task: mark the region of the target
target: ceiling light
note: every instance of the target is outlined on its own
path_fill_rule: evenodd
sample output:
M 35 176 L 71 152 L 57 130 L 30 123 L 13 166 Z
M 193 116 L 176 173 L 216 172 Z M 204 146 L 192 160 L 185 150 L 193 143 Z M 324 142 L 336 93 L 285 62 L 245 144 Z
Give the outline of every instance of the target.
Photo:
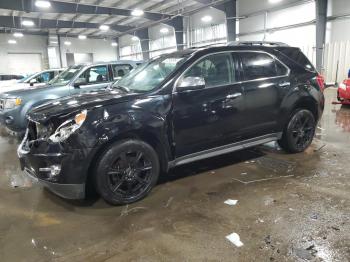
M 77 37 L 81 40 L 84 40 L 88 37 L 85 35 L 80 35 Z
M 107 25 L 102 25 L 98 28 L 103 31 L 108 31 L 110 27 Z
M 210 22 L 212 21 L 212 17 L 208 15 L 207 15 L 205 16 L 204 16 L 201 18 L 202 22 L 207 22 L 205 23 Z
M 274 4 L 281 2 L 283 0 L 269 0 L 269 3 Z
M 23 26 L 30 26 L 28 27 L 33 26 L 34 26 L 34 22 L 30 20 L 23 20 L 22 23 Z
M 42 0 L 38 0 L 35 2 L 35 6 L 41 8 L 47 8 L 51 7 L 51 3 L 48 1 Z
M 15 32 L 13 35 L 13 36 L 18 38 L 23 37 L 23 33 L 19 32 Z
M 11 44 L 15 44 L 18 42 L 16 40 L 12 39 L 8 40 L 8 43 Z
M 115 46 L 114 47 L 119 45 L 115 42 L 113 42 L 112 41 L 111 46 Z
M 140 39 L 136 36 L 134 36 L 130 39 L 132 39 L 132 41 L 138 41 Z
M 139 9 L 136 9 L 132 11 L 131 14 L 133 16 L 142 16 L 144 13 L 144 11 Z
M 65 40 L 64 45 L 70 46 L 71 44 L 71 42 L 70 41 L 66 41 Z
M 162 34 L 165 34 L 169 32 L 169 29 L 165 27 L 163 28 L 161 28 L 160 31 Z

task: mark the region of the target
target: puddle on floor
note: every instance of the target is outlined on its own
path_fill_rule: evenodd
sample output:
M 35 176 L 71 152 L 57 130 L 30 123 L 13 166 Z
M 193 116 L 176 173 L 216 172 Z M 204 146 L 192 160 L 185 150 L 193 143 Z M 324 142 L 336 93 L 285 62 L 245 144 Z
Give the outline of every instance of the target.
M 245 184 L 262 181 L 294 176 L 293 171 L 295 169 L 296 163 L 274 158 L 267 156 L 263 156 L 256 159 L 249 161 L 243 162 L 244 168 L 244 172 L 234 174 L 233 179 L 240 182 Z

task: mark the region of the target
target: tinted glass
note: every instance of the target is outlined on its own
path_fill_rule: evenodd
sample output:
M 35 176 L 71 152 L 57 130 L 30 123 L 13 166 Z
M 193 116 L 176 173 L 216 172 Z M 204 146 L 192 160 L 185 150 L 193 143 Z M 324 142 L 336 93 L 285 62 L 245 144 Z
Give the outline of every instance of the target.
M 253 80 L 262 78 L 273 77 L 277 75 L 274 59 L 270 56 L 266 54 L 262 53 L 248 52 L 247 53 L 243 53 L 241 54 L 243 66 L 244 76 L 245 74 L 245 80 Z
M 280 61 L 275 60 L 276 71 L 278 76 L 286 75 L 288 73 L 288 69 L 279 62 Z
M 236 81 L 233 79 L 231 59 L 231 55 L 227 53 L 228 54 L 217 54 L 206 57 L 192 66 L 190 70 L 185 73 L 184 78 L 189 77 L 200 77 L 204 78 L 207 87 L 226 85 Z
M 115 81 L 116 80 L 119 79 L 123 77 L 127 74 L 133 69 L 131 65 L 125 64 L 124 65 L 120 64 L 112 64 L 113 77 Z
M 284 48 L 280 50 L 288 59 L 292 60 L 297 64 L 303 68 L 310 71 L 315 71 L 315 69 L 309 60 L 303 53 L 299 48 L 292 48 L 288 47 L 290 48 Z
M 91 84 L 107 82 L 108 80 L 108 73 L 107 66 L 97 66 L 89 68 L 88 69 L 84 71 L 84 73 L 79 76 L 79 79 L 84 79 L 82 80 L 88 84 Z

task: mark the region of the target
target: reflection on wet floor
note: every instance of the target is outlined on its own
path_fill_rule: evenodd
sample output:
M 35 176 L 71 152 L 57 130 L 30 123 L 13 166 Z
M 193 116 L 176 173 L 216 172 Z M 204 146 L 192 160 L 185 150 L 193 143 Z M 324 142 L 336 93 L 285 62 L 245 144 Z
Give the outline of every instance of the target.
M 306 152 L 299 154 L 286 154 L 274 143 L 261 146 L 175 168 L 168 174 L 163 174 L 157 186 L 147 198 L 133 205 L 111 207 L 98 198 L 92 198 L 86 201 L 70 201 L 62 199 L 36 185 L 31 185 L 20 169 L 16 154 L 17 140 L 0 130 L 0 247 L 1 261 L 192 261 L 350 261 L 350 175 L 349 162 L 350 156 L 348 124 L 350 120 L 350 108 L 329 104 L 336 95 L 336 90 L 328 89 L 326 93 L 328 102 L 314 142 Z

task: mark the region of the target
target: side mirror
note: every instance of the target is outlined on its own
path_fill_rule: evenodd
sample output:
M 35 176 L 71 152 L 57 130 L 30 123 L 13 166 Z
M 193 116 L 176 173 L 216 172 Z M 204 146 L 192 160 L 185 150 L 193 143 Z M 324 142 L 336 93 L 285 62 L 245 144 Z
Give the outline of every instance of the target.
M 177 86 L 176 89 L 178 92 L 182 92 L 191 90 L 195 90 L 204 89 L 205 87 L 205 79 L 201 77 L 187 77 L 185 78 L 184 78 L 179 81 Z
M 86 79 L 78 78 L 73 85 L 75 89 L 76 88 L 80 88 L 80 86 L 85 85 L 87 85 L 87 82 L 84 80 Z
M 30 85 L 30 86 L 34 86 L 35 83 L 37 83 L 37 80 L 38 79 L 34 78 L 29 81 Z

